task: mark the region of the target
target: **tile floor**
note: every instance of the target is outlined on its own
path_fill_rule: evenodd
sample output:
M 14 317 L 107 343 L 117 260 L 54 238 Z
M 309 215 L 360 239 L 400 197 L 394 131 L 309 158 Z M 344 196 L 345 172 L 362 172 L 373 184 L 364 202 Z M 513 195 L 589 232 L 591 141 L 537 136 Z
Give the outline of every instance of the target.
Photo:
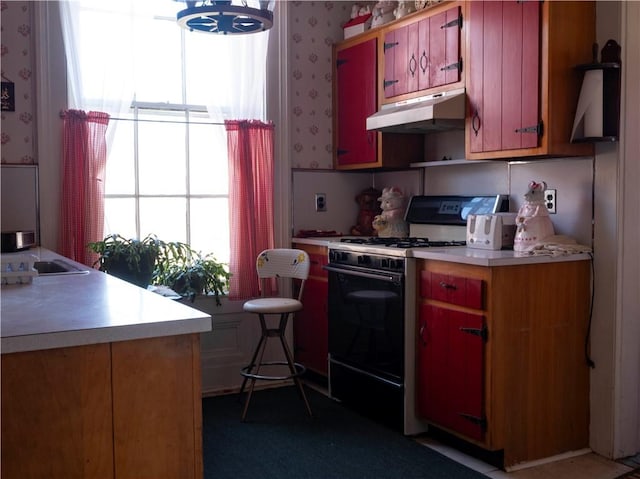
M 462 453 L 452 448 L 428 438 L 424 439 L 420 438 L 419 442 L 483 474 L 492 479 L 613 479 L 634 469 L 630 466 L 607 459 L 594 453 L 587 453 L 577 456 L 510 472 L 506 472 Z

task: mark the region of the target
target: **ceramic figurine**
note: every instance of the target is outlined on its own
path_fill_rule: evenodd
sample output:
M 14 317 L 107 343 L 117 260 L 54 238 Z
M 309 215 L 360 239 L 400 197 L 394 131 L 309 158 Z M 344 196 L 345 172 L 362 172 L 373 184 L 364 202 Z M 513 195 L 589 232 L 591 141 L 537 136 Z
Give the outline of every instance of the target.
M 373 18 L 372 22 L 371 27 L 377 27 L 385 24 L 395 19 L 394 14 L 394 9 L 396 8 L 398 1 L 380 1 L 375 4 L 372 12 Z
M 404 220 L 405 210 L 405 198 L 401 190 L 396 187 L 388 187 L 383 189 L 382 195 L 378 198 L 382 211 L 380 215 L 375 216 L 372 225 L 377 232 L 379 237 L 399 237 L 404 238 L 408 236 L 408 228 L 407 224 Z
M 382 212 L 378 199 L 382 192 L 374 188 L 367 188 L 358 194 L 355 199 L 359 206 L 359 211 L 357 220 L 357 224 L 351 227 L 350 233 L 355 236 L 373 236 L 377 234 L 377 231 L 373 228 L 372 223 L 373 219 Z
M 415 5 L 413 2 L 405 1 L 399 1 L 397 8 L 393 11 L 395 19 L 399 19 L 410 13 L 415 12 Z
M 539 182 L 531 181 L 528 186 L 528 189 L 524 196 L 525 202 L 520 208 L 516 217 L 516 232 L 514 240 L 514 251 L 526 251 L 546 238 L 554 235 L 554 228 L 544 201 L 544 192 L 547 186 L 545 182 Z

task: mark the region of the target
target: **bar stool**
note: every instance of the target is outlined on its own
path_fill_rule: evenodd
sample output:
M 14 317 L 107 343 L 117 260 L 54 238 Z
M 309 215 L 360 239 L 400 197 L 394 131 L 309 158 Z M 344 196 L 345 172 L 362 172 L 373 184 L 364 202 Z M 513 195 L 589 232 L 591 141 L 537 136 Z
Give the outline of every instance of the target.
M 309 416 L 313 417 L 300 377 L 307 369 L 301 364 L 295 363 L 293 356 L 285 338 L 286 326 L 291 315 L 304 307 L 301 301 L 304 285 L 309 273 L 310 264 L 308 255 L 305 251 L 296 249 L 269 249 L 260 253 L 256 261 L 256 269 L 260 282 L 261 298 L 253 299 L 245 302 L 243 307 L 244 311 L 257 314 L 259 318 L 261 327 L 261 337 L 254 352 L 250 363 L 240 370 L 244 377 L 240 391 L 240 396 L 244 392 L 248 379 L 250 383 L 242 415 L 242 421 L 245 421 L 252 394 L 257 380 L 273 381 L 293 379 L 305 404 Z M 301 281 L 297 298 L 277 297 L 264 297 L 265 288 L 263 283 L 270 278 L 293 278 Z M 268 338 L 279 338 L 286 361 L 263 361 Z M 288 374 L 278 375 L 260 374 L 262 366 L 288 366 Z M 270 315 L 278 315 L 279 319 L 276 327 L 269 327 L 266 322 Z

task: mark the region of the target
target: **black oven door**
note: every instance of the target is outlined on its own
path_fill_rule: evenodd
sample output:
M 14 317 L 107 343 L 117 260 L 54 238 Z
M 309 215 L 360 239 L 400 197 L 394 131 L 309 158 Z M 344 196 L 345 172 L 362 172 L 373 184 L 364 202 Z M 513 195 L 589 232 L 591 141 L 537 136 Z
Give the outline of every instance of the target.
M 404 273 L 375 270 L 364 267 L 328 264 L 325 268 L 329 273 L 328 316 L 328 346 L 330 360 L 341 366 L 401 388 L 403 384 L 404 374 Z

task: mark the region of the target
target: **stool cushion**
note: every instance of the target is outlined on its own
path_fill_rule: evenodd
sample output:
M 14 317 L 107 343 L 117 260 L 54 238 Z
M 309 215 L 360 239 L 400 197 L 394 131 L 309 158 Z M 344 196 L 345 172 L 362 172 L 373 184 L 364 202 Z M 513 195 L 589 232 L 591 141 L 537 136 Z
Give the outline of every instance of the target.
M 281 298 L 273 297 L 275 298 L 261 298 L 250 300 L 244 303 L 243 307 L 244 311 L 253 313 L 274 314 L 295 312 L 300 310 L 304 307 L 301 302 L 295 299 Z

